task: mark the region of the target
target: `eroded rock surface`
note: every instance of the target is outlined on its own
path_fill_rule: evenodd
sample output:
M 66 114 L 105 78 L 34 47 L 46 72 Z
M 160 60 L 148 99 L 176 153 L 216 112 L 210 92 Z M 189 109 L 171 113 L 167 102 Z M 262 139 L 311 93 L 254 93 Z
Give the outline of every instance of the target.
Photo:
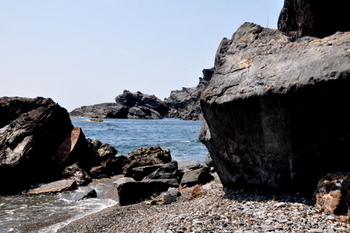
M 57 177 L 58 173 L 52 159 L 56 154 L 60 146 L 70 132 L 73 128 L 67 111 L 51 100 L 39 97 L 34 99 L 29 98 L 11 97 L 1 97 L 0 102 L 0 182 L 1 189 L 0 192 L 9 192 L 21 189 L 33 183 L 51 181 Z
M 345 106 L 349 105 L 350 95 L 347 89 L 350 85 L 350 32 L 340 32 L 325 38 L 304 37 L 293 42 L 280 31 L 269 29 L 250 23 L 244 23 L 233 35 L 231 39 L 223 39 L 216 54 L 214 74 L 209 84 L 202 94 L 201 103 L 203 114 L 207 124 L 203 126 L 200 138 L 208 148 L 220 178 L 225 186 L 252 185 L 265 186 L 281 189 L 312 191 L 321 177 L 330 172 L 346 169 L 349 162 L 350 124 L 349 119 L 350 113 Z

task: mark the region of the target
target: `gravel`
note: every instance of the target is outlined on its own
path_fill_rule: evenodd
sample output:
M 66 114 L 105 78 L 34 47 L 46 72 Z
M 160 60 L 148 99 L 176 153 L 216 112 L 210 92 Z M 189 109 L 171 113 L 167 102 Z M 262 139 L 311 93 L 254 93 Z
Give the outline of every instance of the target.
M 217 178 L 210 183 L 197 188 L 186 188 L 180 189 L 182 194 L 176 202 L 165 205 L 148 205 L 144 202 L 127 206 L 114 206 L 97 213 L 75 221 L 61 229 L 57 232 L 64 233 L 76 232 L 83 233 L 113 233 L 124 233 L 133 232 L 144 233 L 148 232 L 153 233 L 220 232 L 250 233 L 281 232 L 292 232 L 327 233 L 350 232 L 349 219 L 345 216 L 336 216 L 312 206 L 308 197 L 296 194 L 273 194 L 251 189 L 223 190 L 222 186 Z

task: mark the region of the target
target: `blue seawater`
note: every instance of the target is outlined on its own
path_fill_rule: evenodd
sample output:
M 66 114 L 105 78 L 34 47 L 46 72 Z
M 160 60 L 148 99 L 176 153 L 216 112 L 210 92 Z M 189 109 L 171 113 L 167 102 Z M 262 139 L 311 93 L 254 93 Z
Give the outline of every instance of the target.
M 107 143 L 118 149 L 118 155 L 125 155 L 134 150 L 144 147 L 155 146 L 159 146 L 165 149 L 169 149 L 171 153 L 173 160 L 181 161 L 188 160 L 204 163 L 206 157 L 208 153 L 206 148 L 198 139 L 200 129 L 202 122 L 198 121 L 186 121 L 175 119 L 166 118 L 161 120 L 147 120 L 125 119 L 104 119 L 103 122 L 94 122 L 87 118 L 72 118 L 72 122 L 74 126 L 81 127 L 86 137 L 99 140 L 103 143 Z

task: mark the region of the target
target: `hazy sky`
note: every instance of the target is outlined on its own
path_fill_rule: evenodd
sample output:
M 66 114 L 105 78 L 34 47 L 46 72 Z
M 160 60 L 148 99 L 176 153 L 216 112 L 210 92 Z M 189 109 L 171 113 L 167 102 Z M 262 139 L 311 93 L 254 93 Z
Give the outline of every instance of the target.
M 245 22 L 253 22 L 265 27 L 276 28 L 278 16 L 283 4 L 283 0 L 83 0 L 0 0 L 0 96 L 49 97 L 70 111 L 77 107 L 105 102 L 113 102 L 115 97 L 126 89 L 132 92 L 140 91 L 146 94 L 154 94 L 161 99 L 169 96 L 171 91 L 196 86 L 204 68 L 212 68 L 214 61 L 214 56 L 222 37 L 230 38 L 237 28 Z

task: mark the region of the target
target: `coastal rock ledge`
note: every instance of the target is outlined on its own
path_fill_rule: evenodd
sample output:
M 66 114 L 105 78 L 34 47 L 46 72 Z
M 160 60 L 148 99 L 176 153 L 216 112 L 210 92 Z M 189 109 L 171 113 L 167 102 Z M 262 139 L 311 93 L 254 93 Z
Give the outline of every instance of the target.
M 213 77 L 201 97 L 201 106 L 206 123 L 202 127 L 200 139 L 207 146 L 223 185 L 227 187 L 236 187 L 242 185 L 256 185 L 288 190 L 313 192 L 319 179 L 328 173 L 349 169 L 348 165 L 350 161 L 350 111 L 345 107 L 349 105 L 350 95 L 348 89 L 350 85 L 350 32 L 338 32 L 322 39 L 314 37 L 303 37 L 294 41 L 282 32 L 262 27 L 252 23 L 244 23 L 233 35 L 231 39 L 223 39 L 217 51 Z

